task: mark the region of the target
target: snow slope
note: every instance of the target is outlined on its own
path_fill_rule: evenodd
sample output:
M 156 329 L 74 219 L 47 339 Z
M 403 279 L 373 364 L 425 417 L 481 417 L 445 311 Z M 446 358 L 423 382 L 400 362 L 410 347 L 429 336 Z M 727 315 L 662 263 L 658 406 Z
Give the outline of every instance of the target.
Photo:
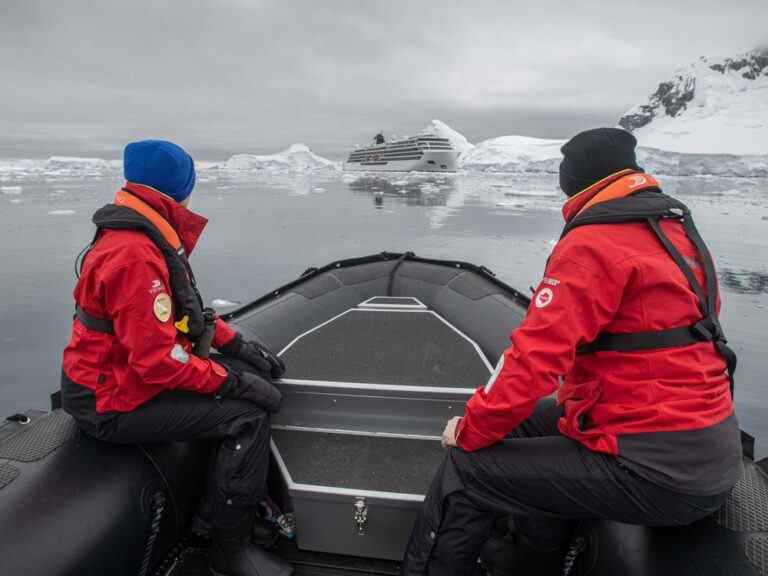
M 286 150 L 275 154 L 265 155 L 240 154 L 232 156 L 220 169 L 231 173 L 254 172 L 280 173 L 291 172 L 311 172 L 323 170 L 336 171 L 340 169 L 339 163 L 324 158 L 312 152 L 308 146 L 299 143 L 293 145 Z
M 690 154 L 768 155 L 768 46 L 737 57 L 717 60 L 703 57 L 696 62 L 675 71 L 672 81 L 662 82 L 646 103 L 630 109 L 618 122 L 621 126 L 633 132 L 638 139 L 640 146 Z

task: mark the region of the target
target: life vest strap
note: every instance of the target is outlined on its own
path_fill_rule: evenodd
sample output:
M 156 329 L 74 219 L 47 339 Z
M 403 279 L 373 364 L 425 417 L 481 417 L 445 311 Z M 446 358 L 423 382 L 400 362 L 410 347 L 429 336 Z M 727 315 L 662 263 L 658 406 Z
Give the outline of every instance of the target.
M 604 351 L 634 352 L 688 345 L 704 342 L 712 342 L 726 364 L 729 378 L 732 398 L 734 390 L 734 378 L 737 362 L 736 353 L 729 347 L 718 318 L 716 307 L 718 288 L 715 270 L 711 255 L 696 228 L 689 210 L 683 207 L 682 214 L 677 216 L 663 209 L 656 213 L 617 215 L 615 220 L 609 216 L 592 218 L 587 222 L 580 222 L 576 219 L 566 227 L 564 234 L 573 226 L 587 223 L 640 221 L 645 220 L 661 244 L 685 277 L 697 298 L 702 319 L 692 325 L 663 330 L 628 333 L 617 333 L 603 332 L 592 342 L 579 347 L 576 351 L 578 355 Z M 696 249 L 704 270 L 707 291 L 701 286 L 687 261 L 663 231 L 659 220 L 666 217 L 681 218 L 685 233 Z
M 577 354 L 584 354 L 596 351 L 617 351 L 624 352 L 643 351 L 687 345 L 703 342 L 726 342 L 718 326 L 711 322 L 703 320 L 691 325 L 664 330 L 627 333 L 617 333 L 603 332 L 592 343 L 579 347 Z
M 114 335 L 114 328 L 112 320 L 94 316 L 84 310 L 78 306 L 76 306 L 76 311 L 75 316 L 80 322 L 84 326 L 88 329 L 97 332 Z

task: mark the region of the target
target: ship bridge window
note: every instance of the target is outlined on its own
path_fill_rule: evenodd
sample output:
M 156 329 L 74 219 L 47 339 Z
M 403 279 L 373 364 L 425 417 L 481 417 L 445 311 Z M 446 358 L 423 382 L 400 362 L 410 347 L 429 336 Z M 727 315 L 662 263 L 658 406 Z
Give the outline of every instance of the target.
M 435 161 L 433 160 L 428 160 L 428 162 L 426 163 L 431 164 L 435 164 Z

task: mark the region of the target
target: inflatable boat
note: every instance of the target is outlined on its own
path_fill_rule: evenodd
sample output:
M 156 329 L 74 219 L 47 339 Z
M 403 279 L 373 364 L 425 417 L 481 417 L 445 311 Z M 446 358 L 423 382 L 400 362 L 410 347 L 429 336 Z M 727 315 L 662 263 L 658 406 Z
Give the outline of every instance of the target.
M 527 296 L 498 280 L 489 269 L 467 263 L 420 258 L 410 254 L 384 253 L 308 269 L 296 280 L 225 316 L 244 336 L 256 338 L 281 353 L 289 369 L 279 384 L 284 397 L 283 408 L 273 419 L 270 497 L 283 511 L 294 514 L 295 536 L 278 543 L 279 553 L 293 564 L 297 575 L 396 574 L 417 510 L 442 455 L 439 438 L 446 419 L 461 413 L 474 388 L 484 382 L 507 343 L 509 331 L 520 323 L 530 302 Z M 179 576 L 206 574 L 206 544 L 188 534 L 191 516 L 202 489 L 206 451 L 205 444 L 117 445 L 103 444 L 80 433 L 71 418 L 57 407 L 57 395 L 53 393 L 51 410 L 10 415 L 0 428 L 0 572 L 5 575 L 46 576 L 86 575 Z M 745 473 L 721 511 L 686 528 L 649 528 L 600 521 L 575 539 L 562 573 L 576 575 L 768 575 L 768 461 L 755 462 L 745 435 Z M 505 523 L 499 522 L 498 542 L 503 542 Z

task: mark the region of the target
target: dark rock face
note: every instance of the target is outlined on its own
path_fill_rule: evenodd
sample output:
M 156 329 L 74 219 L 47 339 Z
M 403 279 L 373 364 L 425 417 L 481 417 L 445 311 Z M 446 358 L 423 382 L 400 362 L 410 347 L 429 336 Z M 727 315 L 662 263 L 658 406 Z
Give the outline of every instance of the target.
M 727 59 L 720 63 L 711 65 L 709 69 L 722 73 L 727 71 L 742 72 L 742 77 L 753 81 L 762 75 L 768 76 L 768 49 L 756 51 L 737 59 Z
M 674 81 L 660 83 L 657 89 L 651 96 L 648 104 L 642 105 L 635 111 L 622 117 L 619 121 L 619 125 L 630 132 L 648 124 L 663 110 L 669 116 L 673 117 L 685 109 L 688 103 L 693 99 L 695 92 L 695 77 L 678 76 Z
M 694 99 L 696 79 L 693 75 L 679 75 L 671 81 L 660 83 L 657 89 L 650 97 L 647 104 L 640 105 L 623 116 L 619 121 L 619 125 L 630 132 L 649 124 L 656 116 L 664 113 L 668 116 L 674 117 L 686 109 L 687 105 Z M 726 59 L 721 62 L 710 65 L 710 69 L 723 74 L 727 72 L 740 72 L 742 77 L 749 80 L 754 80 L 762 76 L 768 76 L 768 48 L 753 51 L 741 57 L 733 59 Z
M 619 120 L 619 125 L 626 130 L 631 132 L 646 125 L 652 121 L 655 116 L 654 109 L 651 105 L 640 105 L 638 113 L 626 114 Z

